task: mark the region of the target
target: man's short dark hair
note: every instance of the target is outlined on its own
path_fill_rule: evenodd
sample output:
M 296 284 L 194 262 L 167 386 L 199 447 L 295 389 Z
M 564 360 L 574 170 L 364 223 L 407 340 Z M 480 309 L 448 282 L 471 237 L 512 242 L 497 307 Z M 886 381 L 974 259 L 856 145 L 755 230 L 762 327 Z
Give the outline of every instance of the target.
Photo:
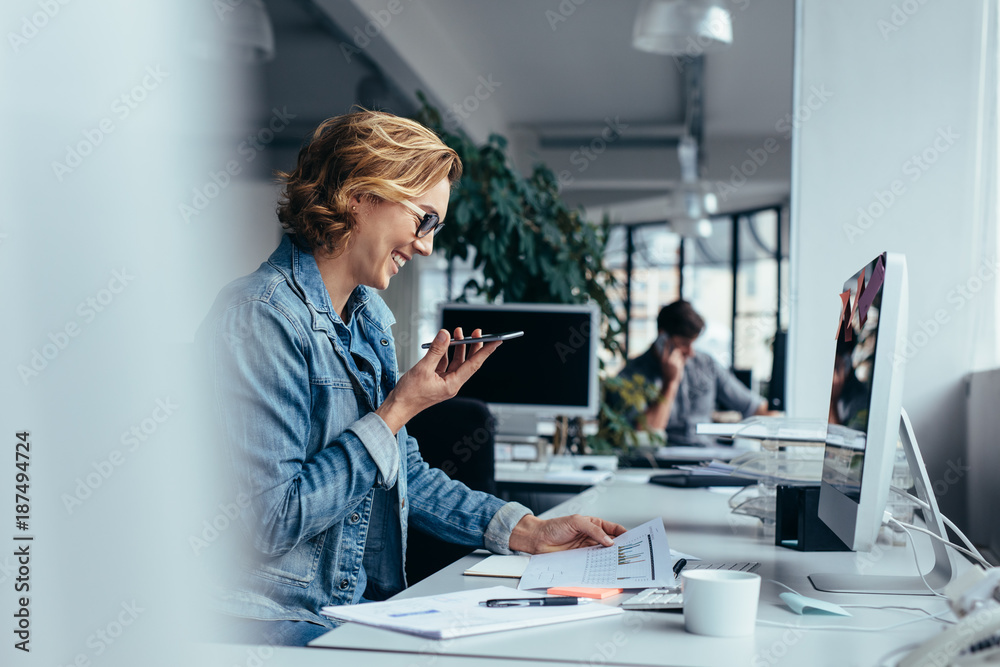
M 670 335 L 693 339 L 699 336 L 704 329 L 705 323 L 703 319 L 693 308 L 689 302 L 678 300 L 662 308 L 657 319 L 658 330 L 663 331 Z

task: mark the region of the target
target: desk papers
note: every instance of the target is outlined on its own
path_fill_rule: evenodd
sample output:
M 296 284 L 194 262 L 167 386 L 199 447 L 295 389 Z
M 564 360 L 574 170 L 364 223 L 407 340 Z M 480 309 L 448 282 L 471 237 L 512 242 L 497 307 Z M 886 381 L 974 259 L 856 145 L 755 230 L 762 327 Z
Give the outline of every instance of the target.
M 671 567 L 671 554 L 661 518 L 656 518 L 618 536 L 611 547 L 595 546 L 543 554 L 532 555 L 517 587 L 522 590 L 566 586 L 600 588 L 645 588 L 677 585 Z
M 350 605 L 324 606 L 322 613 L 330 617 L 433 639 L 444 639 L 600 617 L 623 613 L 622 609 L 590 601 L 577 605 L 534 607 L 489 608 L 480 606 L 479 602 L 497 598 L 546 597 L 532 592 L 515 593 L 511 587 L 498 586 L 439 595 Z
M 462 574 L 472 576 L 500 577 L 509 578 L 520 578 L 528 564 L 530 556 L 514 555 L 492 555 L 466 570 Z

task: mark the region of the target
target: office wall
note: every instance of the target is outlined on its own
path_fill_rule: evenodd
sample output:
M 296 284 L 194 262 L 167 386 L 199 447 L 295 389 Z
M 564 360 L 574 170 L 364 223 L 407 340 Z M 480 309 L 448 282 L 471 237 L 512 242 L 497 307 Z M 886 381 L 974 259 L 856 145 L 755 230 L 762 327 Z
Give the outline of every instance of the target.
M 965 421 L 966 376 L 975 366 L 997 361 L 974 356 L 985 335 L 995 335 L 993 315 L 996 274 L 996 245 L 983 216 L 995 187 L 981 188 L 994 151 L 982 106 L 993 108 L 991 98 L 980 95 L 984 46 L 993 59 L 997 55 L 983 34 L 997 17 L 984 15 L 985 2 L 932 3 L 921 0 L 843 0 L 836 3 L 802 0 L 798 4 L 794 111 L 799 115 L 793 143 L 789 409 L 796 416 L 825 417 L 829 397 L 834 337 L 841 285 L 852 273 L 884 249 L 904 253 L 908 260 L 910 293 L 909 346 L 906 352 L 904 405 L 910 415 L 942 508 L 957 521 L 964 522 L 968 464 Z

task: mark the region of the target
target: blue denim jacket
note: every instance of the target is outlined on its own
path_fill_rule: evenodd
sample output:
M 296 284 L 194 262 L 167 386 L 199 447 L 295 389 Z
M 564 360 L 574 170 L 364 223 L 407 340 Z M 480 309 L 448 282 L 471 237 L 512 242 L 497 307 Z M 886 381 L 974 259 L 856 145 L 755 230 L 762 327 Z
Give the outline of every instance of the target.
M 236 616 L 267 620 L 305 620 L 336 628 L 337 622 L 319 614 L 322 606 L 389 597 L 406 587 L 403 567 L 408 523 L 452 542 L 508 554 L 510 532 L 529 509 L 468 488 L 423 462 L 416 442 L 403 427 L 395 437 L 374 410 L 396 384 L 399 375 L 391 330 L 394 318 L 380 297 L 367 287 L 358 287 L 349 299 L 350 329 L 334 311 L 314 258 L 284 237 L 276 251 L 254 272 L 223 289 L 204 328 L 221 430 L 238 491 L 251 497 L 250 507 L 240 515 L 243 536 L 249 544 L 244 562 L 232 569 L 218 596 L 221 610 Z

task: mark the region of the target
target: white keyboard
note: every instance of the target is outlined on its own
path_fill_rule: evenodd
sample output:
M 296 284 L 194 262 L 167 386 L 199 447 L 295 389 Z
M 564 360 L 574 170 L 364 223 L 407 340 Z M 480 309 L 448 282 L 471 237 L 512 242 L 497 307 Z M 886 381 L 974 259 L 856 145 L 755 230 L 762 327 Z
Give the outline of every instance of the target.
M 680 586 L 645 589 L 621 604 L 621 608 L 627 610 L 648 610 L 652 611 L 665 610 L 679 610 L 683 608 L 683 599 Z M 689 561 L 685 568 L 687 570 L 702 569 L 730 570 L 735 571 L 752 572 L 758 568 L 761 563 L 755 562 L 715 563 L 700 561 Z

